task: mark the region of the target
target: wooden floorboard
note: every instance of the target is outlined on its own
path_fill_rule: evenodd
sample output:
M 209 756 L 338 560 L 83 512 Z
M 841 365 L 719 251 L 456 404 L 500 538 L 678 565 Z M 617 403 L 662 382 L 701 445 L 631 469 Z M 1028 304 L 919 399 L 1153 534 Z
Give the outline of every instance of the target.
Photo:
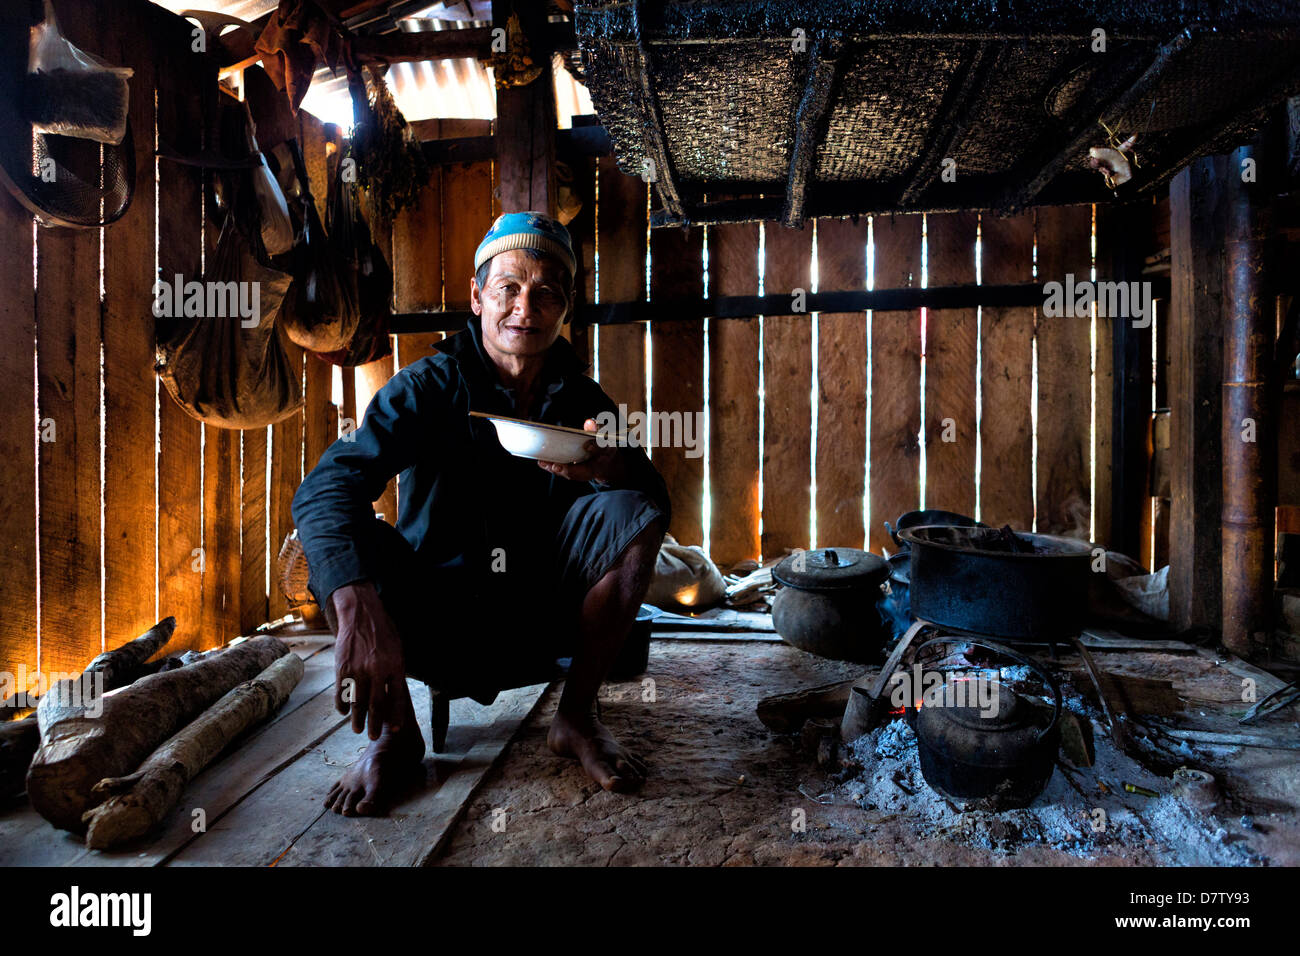
M 312 825 L 279 860 L 278 866 L 354 865 L 426 865 L 435 859 L 468 802 L 548 686 L 541 684 L 503 692 L 493 706 L 485 708 L 467 700 L 454 701 L 446 753 L 426 756 L 427 786 L 383 818 L 346 818 L 331 812 L 320 813 Z M 429 740 L 427 695 L 420 684 L 416 704 L 422 731 Z M 326 790 L 338 772 L 335 766 L 318 766 L 310 776 L 320 779 Z M 347 742 L 356 750 L 364 742 L 355 736 Z M 334 737 L 349 737 L 344 730 Z

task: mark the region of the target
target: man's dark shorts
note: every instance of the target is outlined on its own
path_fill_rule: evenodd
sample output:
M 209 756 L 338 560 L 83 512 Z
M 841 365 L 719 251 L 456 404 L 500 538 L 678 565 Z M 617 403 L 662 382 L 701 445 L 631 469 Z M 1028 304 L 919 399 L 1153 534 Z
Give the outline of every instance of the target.
M 376 571 L 376 586 L 402 637 L 407 674 L 453 696 L 490 697 L 498 690 L 552 679 L 556 659 L 574 654 L 580 608 L 587 591 L 613 567 L 634 538 L 658 518 L 663 529 L 665 513 L 641 491 L 617 489 L 582 496 L 567 510 L 557 528 L 546 532 L 552 540 L 531 542 L 527 559 L 505 552 L 496 570 L 435 567 L 420 560 L 407 540 L 396 529 L 377 518 L 371 529 L 372 538 L 360 547 Z

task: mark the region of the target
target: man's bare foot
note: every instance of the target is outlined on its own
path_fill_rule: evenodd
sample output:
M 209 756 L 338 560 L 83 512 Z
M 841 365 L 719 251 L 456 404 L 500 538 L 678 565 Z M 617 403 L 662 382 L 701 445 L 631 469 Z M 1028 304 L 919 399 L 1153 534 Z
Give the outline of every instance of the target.
M 413 722 L 396 733 L 391 733 L 386 725 L 378 740 L 370 741 L 366 750 L 333 786 L 325 799 L 325 807 L 345 816 L 379 815 L 386 811 L 388 804 L 402 788 L 423 775 L 424 741 L 417 725 Z
M 588 774 L 606 790 L 618 792 L 629 792 L 641 786 L 645 779 L 646 767 L 644 763 L 621 746 L 604 726 L 594 717 L 576 718 L 557 711 L 548 733 L 548 744 L 554 753 L 579 760 Z

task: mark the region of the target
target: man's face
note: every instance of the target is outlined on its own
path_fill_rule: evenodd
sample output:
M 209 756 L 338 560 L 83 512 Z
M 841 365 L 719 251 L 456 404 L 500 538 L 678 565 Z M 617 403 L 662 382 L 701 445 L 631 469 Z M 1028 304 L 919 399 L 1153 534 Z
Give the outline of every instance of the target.
M 564 266 L 551 256 L 533 257 L 523 250 L 512 250 L 493 257 L 484 287 L 480 289 L 476 280 L 472 280 L 471 309 L 480 316 L 486 349 L 494 356 L 540 356 L 551 346 L 558 336 L 569 305 L 569 293 Z

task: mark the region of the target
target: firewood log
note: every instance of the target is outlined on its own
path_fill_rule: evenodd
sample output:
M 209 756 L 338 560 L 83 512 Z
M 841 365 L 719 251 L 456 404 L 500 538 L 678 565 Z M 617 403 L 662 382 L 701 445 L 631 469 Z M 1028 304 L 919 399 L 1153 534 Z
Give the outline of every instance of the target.
M 57 722 L 79 716 L 100 693 L 128 685 L 136 679 L 146 661 L 170 640 L 176 625 L 175 618 L 169 616 L 137 638 L 118 648 L 96 656 L 78 677 L 57 682 L 42 696 L 37 705 L 37 715 L 42 734 Z
M 0 725 L 0 799 L 5 799 L 22 791 L 30 764 L 40 742 L 39 713 L 44 713 L 47 726 L 58 719 L 79 714 L 95 689 L 95 674 L 99 675 L 100 690 L 106 691 L 129 684 L 144 672 L 147 660 L 165 645 L 173 634 L 176 623 L 174 617 L 168 617 L 137 638 L 114 650 L 97 656 L 78 677 L 59 682 L 38 701 L 38 711 L 21 720 Z
M 104 689 L 109 690 L 129 684 L 139 676 L 147 661 L 167 644 L 175 630 L 176 622 L 175 617 L 169 616 L 137 638 L 113 650 L 100 654 L 87 666 L 86 672 L 103 672 Z
M 93 793 L 108 800 L 85 813 L 83 819 L 89 826 L 85 841 L 92 849 L 108 849 L 143 835 L 160 822 L 177 802 L 186 784 L 225 749 L 241 732 L 262 721 L 282 706 L 305 672 L 301 658 L 287 653 L 251 680 L 237 686 L 161 746 L 134 773 L 127 776 L 103 779 L 92 788 Z
M 48 724 L 38 710 L 42 742 L 27 774 L 27 793 L 33 808 L 58 828 L 83 833 L 82 814 L 97 802 L 90 790 L 101 779 L 129 774 L 159 745 L 235 686 L 253 677 L 290 650 L 282 641 L 270 636 L 256 638 L 185 667 L 144 677 L 130 686 L 80 708 L 80 712 Z

